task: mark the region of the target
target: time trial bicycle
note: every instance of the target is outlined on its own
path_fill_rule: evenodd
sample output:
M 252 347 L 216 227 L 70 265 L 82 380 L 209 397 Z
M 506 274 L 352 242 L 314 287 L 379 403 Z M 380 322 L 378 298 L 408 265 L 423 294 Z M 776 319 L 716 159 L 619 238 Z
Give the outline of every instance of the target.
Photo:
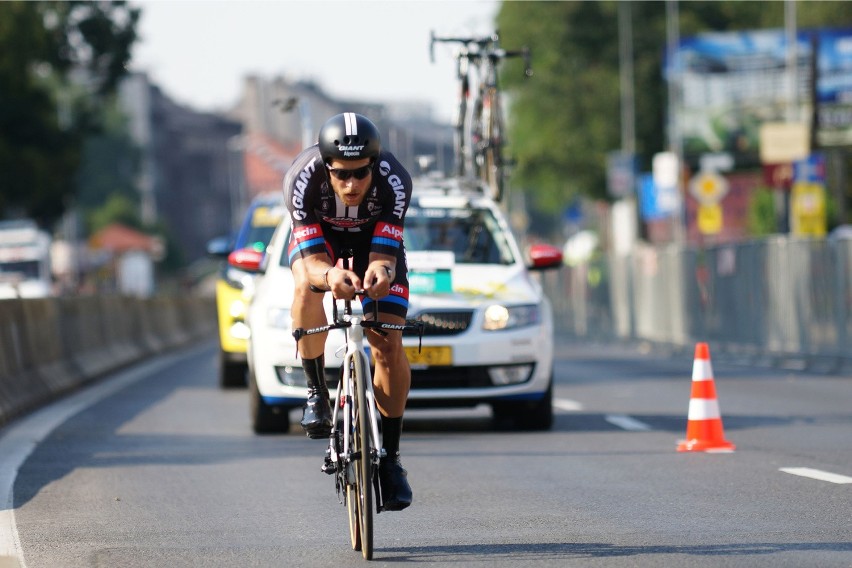
M 417 330 L 422 340 L 423 323 L 417 322 L 395 324 L 378 321 L 378 302 L 373 302 L 374 312 L 372 321 L 352 312 L 352 299 L 332 299 L 332 323 L 309 329 L 296 328 L 293 333 L 297 343 L 302 337 L 337 329 L 344 329 L 345 339 L 340 378 L 333 401 L 332 429 L 322 471 L 335 476 L 338 499 L 347 509 L 352 550 L 361 551 L 364 559 L 371 560 L 373 556 L 373 514 L 383 512 L 383 503 L 378 475 L 380 458 L 385 457 L 379 426 L 379 416 L 375 398 L 370 358 L 364 343 L 365 329 L 384 336 L 389 331 Z M 362 297 L 367 294 L 365 290 L 357 290 L 354 295 Z M 314 292 L 326 292 L 313 287 Z M 343 303 L 342 311 L 337 305 Z

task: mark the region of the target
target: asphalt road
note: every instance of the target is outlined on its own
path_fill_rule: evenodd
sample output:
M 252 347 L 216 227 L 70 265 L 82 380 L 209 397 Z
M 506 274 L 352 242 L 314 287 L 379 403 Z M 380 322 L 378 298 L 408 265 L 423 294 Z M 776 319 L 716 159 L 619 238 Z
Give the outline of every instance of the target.
M 561 343 L 556 372 L 557 423 L 550 433 L 492 432 L 488 410 L 408 413 L 401 453 L 416 497 L 409 510 L 376 516 L 374 564 L 433 566 L 540 566 L 627 567 L 692 566 L 852 567 L 852 377 L 712 364 L 727 439 L 738 446 L 732 454 L 678 453 L 675 446 L 685 433 L 691 383 L 692 358 L 640 353 L 627 347 Z M 0 513 L 0 566 L 47 567 L 350 566 L 364 561 L 349 546 L 345 510 L 335 495 L 333 478 L 319 472 L 324 446 L 294 429 L 287 435 L 255 436 L 250 429 L 246 391 L 217 388 L 215 348 L 210 344 L 162 358 L 112 377 L 87 390 L 0 430 L 0 491 L 14 492 Z

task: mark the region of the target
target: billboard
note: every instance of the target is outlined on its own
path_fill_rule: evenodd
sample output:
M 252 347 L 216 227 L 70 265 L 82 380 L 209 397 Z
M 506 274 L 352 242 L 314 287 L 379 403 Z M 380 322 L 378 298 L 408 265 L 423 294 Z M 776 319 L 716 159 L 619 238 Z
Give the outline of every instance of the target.
M 672 61 L 666 63 L 666 79 L 679 81 L 680 103 L 676 109 L 685 154 L 689 157 L 711 152 L 728 152 L 742 160 L 757 162 L 760 126 L 767 122 L 784 122 L 792 117 L 809 123 L 811 114 L 812 55 L 816 49 L 817 72 L 816 95 L 818 103 L 818 141 L 820 145 L 852 145 L 852 29 L 800 30 L 796 37 L 795 106 L 790 108 L 790 75 L 787 65 L 787 38 L 783 29 L 768 30 L 705 33 L 682 39 Z

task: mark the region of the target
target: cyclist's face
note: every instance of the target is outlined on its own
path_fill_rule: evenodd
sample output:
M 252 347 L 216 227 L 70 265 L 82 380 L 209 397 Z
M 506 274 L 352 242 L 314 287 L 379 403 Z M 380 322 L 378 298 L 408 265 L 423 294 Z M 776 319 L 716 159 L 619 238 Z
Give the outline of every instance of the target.
M 332 188 L 346 206 L 357 206 L 361 203 L 371 186 L 372 176 L 371 160 L 367 158 L 357 160 L 332 160 L 328 165 L 328 175 Z M 335 173 L 340 170 L 344 170 L 342 177 L 349 178 L 342 181 Z M 357 180 L 358 175 L 363 175 L 363 168 L 367 168 L 367 176 Z

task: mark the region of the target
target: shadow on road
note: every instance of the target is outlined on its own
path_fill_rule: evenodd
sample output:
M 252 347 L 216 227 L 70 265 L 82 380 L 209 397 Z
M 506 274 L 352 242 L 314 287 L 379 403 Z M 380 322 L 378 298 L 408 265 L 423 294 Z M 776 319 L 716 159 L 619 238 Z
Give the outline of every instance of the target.
M 647 555 L 680 555 L 718 557 L 728 556 L 735 557 L 762 555 L 789 552 L 806 552 L 810 551 L 841 552 L 852 551 L 852 542 L 828 542 L 823 543 L 746 543 L 691 545 L 659 545 L 637 546 L 602 543 L 545 543 L 473 544 L 429 546 L 404 548 L 382 548 L 376 550 L 376 559 L 387 562 L 412 562 L 463 561 L 466 556 L 475 557 L 480 561 L 484 556 L 494 561 L 504 558 L 523 566 L 526 561 L 540 561 L 579 558 L 608 558 Z

